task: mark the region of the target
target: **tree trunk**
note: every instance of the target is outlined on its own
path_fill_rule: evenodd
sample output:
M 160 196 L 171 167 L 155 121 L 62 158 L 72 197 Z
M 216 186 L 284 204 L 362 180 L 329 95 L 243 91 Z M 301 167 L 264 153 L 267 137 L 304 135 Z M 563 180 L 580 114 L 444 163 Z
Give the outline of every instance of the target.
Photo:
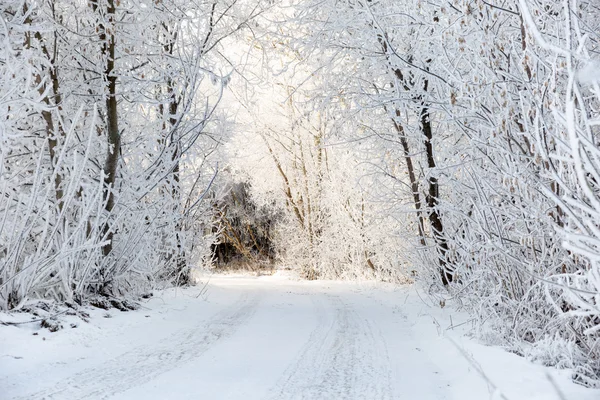
M 105 14 L 104 18 L 109 26 L 105 26 L 103 20 L 102 15 L 99 15 L 98 30 L 99 34 L 99 38 L 102 44 L 102 55 L 105 61 L 105 67 L 103 76 L 107 83 L 107 90 L 105 102 L 106 112 L 106 124 L 108 143 L 107 153 L 104 165 L 105 185 L 105 191 L 104 195 L 105 203 L 105 210 L 109 214 L 113 211 L 115 203 L 115 198 L 114 194 L 121 143 L 121 135 L 118 124 L 117 79 L 115 72 L 115 56 L 116 38 L 115 25 L 116 13 L 115 0 L 107 0 Z M 104 227 L 103 232 L 108 243 L 103 246 L 102 250 L 104 256 L 108 256 L 112 250 L 112 241 L 114 234 L 108 222 Z M 92 0 L 92 7 L 96 12 L 98 9 L 98 4 L 97 0 Z
M 419 191 L 419 184 L 416 178 L 414 167 L 410 154 L 410 150 L 407 137 L 406 136 L 402 125 L 395 119 L 393 119 L 394 126 L 399 136 L 409 177 L 410 184 L 413 200 L 417 215 L 418 233 L 422 247 L 426 245 L 425 238 L 424 223 L 424 219 L 422 211 L 422 206 L 421 197 Z M 400 118 L 400 112 L 396 109 L 396 118 Z
M 58 72 L 55 64 L 57 51 L 56 44 L 56 32 L 54 32 L 55 37 L 54 44 L 54 52 L 51 53 L 45 43 L 47 43 L 38 30 L 33 35 L 41 49 L 49 64 L 48 72 L 52 86 L 53 105 L 46 93 L 46 84 L 42 84 L 43 78 L 40 74 L 36 74 L 35 79 L 38 85 L 38 91 L 42 97 L 42 101 L 50 108 L 53 106 L 60 107 L 62 100 L 59 88 Z M 40 112 L 45 123 L 46 136 L 48 140 L 48 146 L 50 161 L 54 170 L 59 166 L 56 165 L 57 159 L 56 152 L 59 142 L 59 138 L 64 138 L 65 134 L 60 124 L 55 124 L 51 110 L 47 109 Z M 55 198 L 58 211 L 62 211 L 63 205 L 62 174 L 55 170 L 54 173 Z M 30 26 L 32 23 L 27 3 L 23 3 L 23 14 L 28 15 L 24 22 Z M 28 31 L 25 35 L 26 39 L 25 48 L 31 49 L 32 33 Z M 47 68 L 42 65 L 40 70 L 44 71 Z
M 396 108 L 395 115 L 391 118 L 394 125 L 395 129 L 399 136 L 409 177 L 410 185 L 414 204 L 417 215 L 418 232 L 421 245 L 426 246 L 425 234 L 424 225 L 425 227 L 424 218 L 422 212 L 422 206 L 421 197 L 419 191 L 419 184 L 416 178 L 414 166 L 411 156 L 408 140 L 404 131 L 404 128 L 400 122 L 401 115 L 400 110 Z M 378 41 L 385 55 L 389 67 L 395 78 L 395 82 L 391 83 L 392 88 L 402 87 L 405 91 L 409 92 L 410 90 L 404 79 L 404 76 L 400 68 L 394 67 L 391 60 L 391 54 L 388 42 L 387 33 L 382 32 L 377 35 Z M 386 106 L 383 107 L 388 111 Z
M 431 172 L 435 169 L 436 165 L 433 150 L 432 138 L 433 134 L 429 110 L 423 101 L 420 114 L 421 130 L 425 137 L 424 141 L 427 164 L 429 170 L 428 179 L 428 191 L 426 197 L 428 217 L 429 219 L 437 249 L 440 271 L 443 284 L 447 285 L 453 281 L 453 276 L 447 265 L 448 244 L 443 233 L 443 225 L 441 217 L 437 208 L 439 196 L 439 184 L 437 178 L 433 176 Z M 428 80 L 424 79 L 424 91 L 427 92 L 428 86 Z

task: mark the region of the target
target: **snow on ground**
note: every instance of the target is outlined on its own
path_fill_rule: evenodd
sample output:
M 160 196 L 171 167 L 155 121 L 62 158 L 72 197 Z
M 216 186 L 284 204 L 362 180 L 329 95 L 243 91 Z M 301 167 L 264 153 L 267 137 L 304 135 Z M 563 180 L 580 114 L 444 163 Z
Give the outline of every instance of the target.
M 234 276 L 212 276 L 205 293 L 201 287 L 165 290 L 149 300 L 142 309 L 132 312 L 95 310 L 88 324 L 72 316 L 64 319 L 65 329 L 52 333 L 33 324 L 0 327 L 0 399 L 245 399 L 352 399 L 477 400 L 505 398 L 511 400 L 561 400 L 550 380 L 560 387 L 565 399 L 590 400 L 600 398 L 600 391 L 583 388 L 570 382 L 568 371 L 559 371 L 531 364 L 522 358 L 497 348 L 482 346 L 464 336 L 468 317 L 449 308 L 432 307 L 412 286 L 400 287 L 369 283 L 312 282 L 296 281 L 279 276 L 255 278 Z M 4 321 L 12 316 L 0 314 Z

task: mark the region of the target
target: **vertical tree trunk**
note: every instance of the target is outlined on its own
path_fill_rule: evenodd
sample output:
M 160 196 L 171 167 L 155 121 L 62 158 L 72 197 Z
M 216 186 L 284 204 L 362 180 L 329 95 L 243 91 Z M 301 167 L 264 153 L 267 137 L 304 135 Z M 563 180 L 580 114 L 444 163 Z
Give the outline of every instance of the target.
M 439 184 L 437 178 L 430 173 L 436 166 L 433 150 L 432 137 L 433 139 L 433 133 L 430 116 L 429 109 L 424 102 L 422 102 L 420 116 L 421 129 L 424 136 L 425 151 L 428 168 L 430 172 L 428 175 L 428 191 L 426 197 L 428 217 L 429 219 L 437 249 L 440 271 L 443 284 L 447 285 L 452 282 L 453 278 L 451 271 L 448 269 L 447 260 L 448 244 L 443 233 L 443 225 L 441 217 L 437 208 L 439 196 Z M 424 92 L 427 92 L 428 86 L 428 80 L 424 79 Z
M 105 64 L 103 75 L 106 85 L 107 92 L 105 101 L 106 113 L 106 126 L 108 142 L 108 148 L 103 170 L 105 177 L 105 209 L 109 215 L 113 211 L 115 203 L 115 198 L 114 194 L 121 143 L 121 135 L 118 124 L 117 77 L 115 74 L 115 58 L 116 36 L 115 28 L 116 12 L 115 0 L 106 0 L 106 8 L 103 13 L 99 13 L 98 26 L 99 38 L 102 46 L 101 51 Z M 104 256 L 109 255 L 113 247 L 112 241 L 114 233 L 107 223 L 103 230 L 108 243 L 104 245 L 102 250 Z M 94 11 L 99 12 L 98 0 L 92 0 L 91 4 Z M 103 21 L 106 21 L 107 27 Z
M 393 123 L 397 133 L 398 133 L 403 151 L 406 166 L 409 177 L 411 191 L 415 208 L 417 215 L 418 232 L 421 245 L 426 246 L 425 238 L 424 223 L 424 219 L 422 211 L 422 206 L 421 197 L 419 191 L 419 184 L 416 178 L 414 166 L 410 154 L 410 150 L 407 137 L 406 137 L 403 126 L 395 119 L 393 119 Z M 400 118 L 400 111 L 396 109 L 396 118 Z
M 187 263 L 183 240 L 183 228 L 182 205 L 180 175 L 180 161 L 182 153 L 181 140 L 178 127 L 179 121 L 177 116 L 179 107 L 179 100 L 175 91 L 175 83 L 171 77 L 168 77 L 166 83 L 166 90 L 168 101 L 166 108 L 161 104 L 159 108 L 164 120 L 163 127 L 163 131 L 167 137 L 164 142 L 168 147 L 167 154 L 170 154 L 170 178 L 168 182 L 170 186 L 170 192 L 173 202 L 173 210 L 177 220 L 175 224 L 175 236 L 176 248 L 170 258 L 174 259 L 177 276 L 177 283 L 183 285 L 188 283 L 190 278 L 187 269 Z M 166 40 L 163 46 L 163 51 L 171 57 L 174 57 L 175 45 L 177 38 L 177 31 L 173 30 L 168 22 L 163 22 L 161 25 Z
M 41 69 L 43 73 L 47 68 L 52 86 L 53 103 L 47 93 L 47 88 L 41 73 L 36 74 L 35 79 L 38 85 L 38 91 L 42 97 L 42 100 L 48 108 L 54 107 L 60 107 L 62 100 L 59 87 L 58 71 L 55 64 L 57 51 L 56 44 L 56 32 L 54 32 L 54 51 L 51 53 L 45 43 L 46 42 L 38 30 L 32 34 L 41 49 L 49 64 L 48 68 L 42 64 Z M 51 109 L 41 110 L 41 114 L 44 121 L 50 160 L 53 169 L 57 168 L 57 158 L 56 153 L 59 142 L 59 138 L 64 138 L 65 134 L 60 124 L 55 124 Z M 62 174 L 55 170 L 54 175 L 55 199 L 59 212 L 63 210 L 63 202 Z M 29 8 L 26 2 L 23 5 L 23 14 L 28 15 L 24 22 L 28 25 L 32 25 L 32 21 L 29 12 Z M 32 47 L 32 39 L 31 32 L 28 31 L 25 36 L 25 47 L 29 49 Z
M 171 161 L 173 166 L 172 173 L 172 179 L 170 180 L 171 188 L 171 193 L 174 204 L 176 218 L 175 231 L 176 249 L 174 254 L 178 276 L 177 281 L 180 285 L 189 283 L 189 277 L 185 249 L 183 243 L 183 219 L 181 207 L 180 158 L 181 160 L 181 141 L 179 135 L 177 114 L 179 105 L 175 92 L 173 80 L 169 79 L 167 86 L 169 97 L 169 119 L 170 133 Z M 173 45 L 171 44 L 170 55 L 173 51 Z
M 419 184 L 416 178 L 414 166 L 411 156 L 408 140 L 404 131 L 404 128 L 400 122 L 401 115 L 400 110 L 395 108 L 395 115 L 391 118 L 396 131 L 399 136 L 408 173 L 413 200 L 417 216 L 418 232 L 420 242 L 422 246 L 426 246 L 424 223 L 421 198 L 419 191 Z M 400 68 L 396 68 L 392 63 L 388 40 L 387 33 L 379 33 L 377 37 L 382 50 L 386 57 L 389 69 L 393 74 L 396 80 L 391 84 L 392 88 L 402 87 L 406 92 L 411 91 L 404 79 L 404 76 Z M 387 107 L 384 107 L 387 112 Z

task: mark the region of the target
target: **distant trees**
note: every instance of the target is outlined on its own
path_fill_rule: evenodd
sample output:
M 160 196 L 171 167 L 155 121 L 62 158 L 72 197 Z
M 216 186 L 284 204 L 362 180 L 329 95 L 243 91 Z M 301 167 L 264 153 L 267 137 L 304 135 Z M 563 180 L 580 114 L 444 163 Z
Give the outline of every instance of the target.
M 321 107 L 318 103 L 330 100 L 334 103 L 335 81 L 321 81 L 319 75 L 313 73 L 312 67 L 319 69 L 320 65 L 297 65 L 303 54 L 294 48 L 300 43 L 285 32 L 269 32 L 273 26 L 260 27 L 261 40 L 255 43 L 257 60 L 249 63 L 247 70 L 256 64 L 260 68 L 247 104 L 258 104 L 244 115 L 243 132 L 236 137 L 230 162 L 234 171 L 245 171 L 250 181 L 249 195 L 256 204 L 264 204 L 278 211 L 281 216 L 273 228 L 272 239 L 279 263 L 298 269 L 305 278 L 342 278 L 351 279 L 377 276 L 386 279 L 400 275 L 400 268 L 397 255 L 393 250 L 394 242 L 393 222 L 369 202 L 369 195 L 359 181 L 372 167 L 362 162 L 361 144 L 346 143 L 345 134 L 356 127 L 348 124 L 345 118 L 350 110 L 341 104 Z M 274 30 L 286 29 L 288 16 L 284 16 Z M 318 62 L 326 62 L 329 55 L 323 51 Z M 301 32 L 304 28 L 293 25 L 294 32 Z M 270 21 L 278 19 L 271 15 Z M 322 85 L 332 85 L 324 89 Z
M 243 268 L 251 270 L 258 270 L 262 268 L 273 268 L 276 257 L 276 251 L 273 238 L 275 226 L 279 223 L 280 213 L 278 209 L 270 204 L 259 206 L 255 204 L 250 193 L 251 189 L 249 179 L 234 180 L 228 171 L 224 171 L 221 175 L 221 184 L 219 189 L 215 191 L 213 200 L 214 218 L 213 229 L 216 235 L 217 239 L 213 246 L 216 269 Z

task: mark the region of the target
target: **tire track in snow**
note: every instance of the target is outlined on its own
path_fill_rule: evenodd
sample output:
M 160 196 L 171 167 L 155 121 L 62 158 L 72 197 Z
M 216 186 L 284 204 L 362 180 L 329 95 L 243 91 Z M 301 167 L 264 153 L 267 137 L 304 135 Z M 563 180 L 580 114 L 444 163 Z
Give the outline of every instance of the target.
M 154 344 L 133 349 L 99 366 L 81 371 L 62 381 L 57 385 L 27 396 L 17 398 L 16 400 L 36 400 L 45 399 L 49 400 L 66 399 L 107 399 L 116 394 L 150 381 L 157 376 L 195 358 L 199 357 L 217 342 L 230 336 L 242 325 L 252 317 L 262 297 L 261 293 L 251 293 L 245 292 L 236 303 L 222 310 L 207 321 L 182 330 Z
M 380 320 L 382 324 L 381 329 L 389 334 L 393 332 L 395 337 L 389 338 L 391 346 L 390 351 L 395 354 L 402 354 L 404 362 L 396 361 L 392 367 L 394 377 L 392 381 L 397 398 L 401 393 L 402 398 L 426 400 L 444 400 L 449 398 L 448 388 L 452 386 L 452 382 L 447 380 L 442 373 L 440 368 L 435 361 L 441 353 L 430 353 L 431 344 L 431 338 L 422 339 L 418 326 L 418 320 L 422 317 L 428 318 L 426 314 L 422 314 L 423 310 L 416 313 L 414 308 L 410 317 L 406 311 L 411 311 L 411 306 L 406 304 L 406 300 L 404 306 L 394 305 L 390 308 L 390 304 L 373 293 L 361 293 L 360 304 L 368 305 L 371 301 L 371 309 L 383 310 L 387 308 L 391 314 Z M 448 341 L 446 345 L 451 345 Z
M 385 400 L 393 398 L 390 371 L 389 357 L 386 344 L 380 332 L 366 319 L 360 316 L 352 306 L 343 302 L 338 296 L 328 295 L 328 306 L 324 305 L 322 299 L 313 299 L 317 314 L 317 327 L 311 334 L 307 342 L 292 365 L 286 370 L 274 389 L 271 390 L 270 399 L 310 400 L 323 399 L 357 399 L 366 400 L 370 399 Z M 329 316 L 325 307 L 330 307 Z

